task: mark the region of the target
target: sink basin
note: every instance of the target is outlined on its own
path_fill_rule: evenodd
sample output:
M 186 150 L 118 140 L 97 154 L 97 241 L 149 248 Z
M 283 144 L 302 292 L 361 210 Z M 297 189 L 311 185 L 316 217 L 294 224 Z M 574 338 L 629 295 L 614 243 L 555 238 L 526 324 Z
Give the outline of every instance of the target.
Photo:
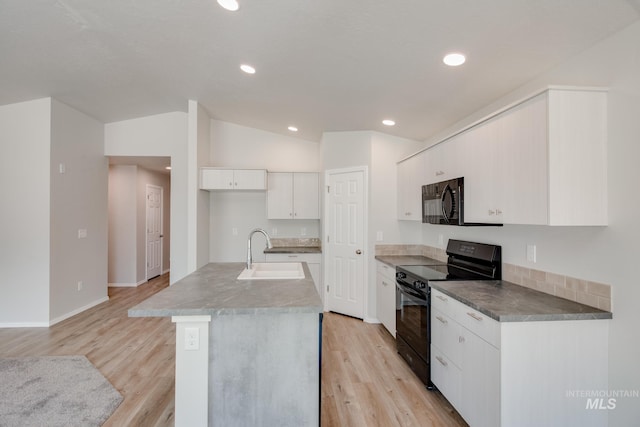
M 251 269 L 244 269 L 241 274 L 236 278 L 239 280 L 269 280 L 292 279 L 302 279 L 306 277 L 301 262 L 296 262 L 294 263 L 253 263 Z

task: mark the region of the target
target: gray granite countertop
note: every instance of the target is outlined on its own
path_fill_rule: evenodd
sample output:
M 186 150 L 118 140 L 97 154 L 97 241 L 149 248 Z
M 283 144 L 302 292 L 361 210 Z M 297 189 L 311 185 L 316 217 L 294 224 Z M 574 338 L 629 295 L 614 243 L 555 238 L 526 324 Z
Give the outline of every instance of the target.
M 268 248 L 264 249 L 264 253 L 321 253 L 321 247 L 317 246 L 277 246 L 279 247 L 274 246 L 273 248 Z
M 430 258 L 424 256 L 412 255 L 377 255 L 375 259 L 388 265 L 394 268 L 400 265 L 437 265 L 446 264 L 446 262 L 440 261 Z
M 239 314 L 322 312 L 323 307 L 307 265 L 303 263 L 305 279 L 273 280 L 237 280 L 237 276 L 244 270 L 245 263 L 210 263 L 128 310 L 129 317 L 155 317 L 178 316 L 209 315 L 213 316 Z
M 600 319 L 612 319 L 612 313 L 575 302 L 504 281 L 430 281 L 430 286 L 498 321 L 505 322 L 577 320 Z

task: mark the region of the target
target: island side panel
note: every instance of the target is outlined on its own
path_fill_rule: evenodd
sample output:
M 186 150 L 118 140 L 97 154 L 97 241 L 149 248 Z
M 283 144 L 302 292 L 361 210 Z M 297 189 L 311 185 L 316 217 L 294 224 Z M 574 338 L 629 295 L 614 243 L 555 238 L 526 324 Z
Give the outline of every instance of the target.
M 214 317 L 210 326 L 209 357 L 209 426 L 317 426 L 319 422 L 319 386 L 320 382 L 319 313 L 275 313 L 248 315 L 228 315 Z

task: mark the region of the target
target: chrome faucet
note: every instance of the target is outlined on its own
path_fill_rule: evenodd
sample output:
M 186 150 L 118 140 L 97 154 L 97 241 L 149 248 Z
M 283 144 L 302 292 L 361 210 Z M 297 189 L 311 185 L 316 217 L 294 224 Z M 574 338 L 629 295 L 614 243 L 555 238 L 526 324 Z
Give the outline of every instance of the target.
M 256 232 L 260 232 L 265 236 L 268 248 L 272 248 L 273 246 L 271 242 L 270 238 L 268 234 L 264 229 L 260 228 L 256 228 L 251 231 L 248 236 L 247 249 L 247 261 L 246 268 L 251 270 L 252 264 L 252 250 L 251 245 L 252 237 Z

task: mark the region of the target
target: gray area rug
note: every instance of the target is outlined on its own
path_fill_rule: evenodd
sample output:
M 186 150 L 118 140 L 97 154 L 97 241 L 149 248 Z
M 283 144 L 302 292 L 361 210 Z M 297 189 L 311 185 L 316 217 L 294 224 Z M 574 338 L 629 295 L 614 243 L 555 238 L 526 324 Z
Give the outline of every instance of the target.
M 83 356 L 46 356 L 42 357 L 8 358 L 0 359 L 0 427 L 25 426 L 45 426 L 49 427 L 60 426 L 101 426 L 121 403 L 122 397 L 92 364 Z

